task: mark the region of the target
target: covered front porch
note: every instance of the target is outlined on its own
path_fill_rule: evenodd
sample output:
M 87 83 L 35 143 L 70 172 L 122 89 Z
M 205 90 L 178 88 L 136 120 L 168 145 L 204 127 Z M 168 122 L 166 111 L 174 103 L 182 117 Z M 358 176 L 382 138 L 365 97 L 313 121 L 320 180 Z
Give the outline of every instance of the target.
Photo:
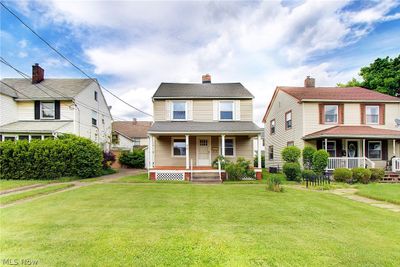
M 230 161 L 235 161 L 240 157 L 250 161 L 253 165 L 254 155 L 254 149 L 253 140 L 256 138 L 259 150 L 262 144 L 261 135 L 261 130 L 257 129 L 250 131 L 246 129 L 234 131 L 224 131 L 216 132 L 217 129 L 213 130 L 205 128 L 201 133 L 194 129 L 185 129 L 184 134 L 182 128 L 176 127 L 173 134 L 160 131 L 149 131 L 149 153 L 148 160 L 149 178 L 157 180 L 192 180 L 193 177 L 200 174 L 209 175 L 213 174 L 221 180 L 227 179 L 225 173 L 218 159 L 219 155 Z M 255 168 L 258 177 L 261 178 L 261 168 Z M 257 166 L 261 166 L 261 154 L 259 154 L 257 161 Z M 170 122 L 169 126 L 181 126 L 182 124 Z

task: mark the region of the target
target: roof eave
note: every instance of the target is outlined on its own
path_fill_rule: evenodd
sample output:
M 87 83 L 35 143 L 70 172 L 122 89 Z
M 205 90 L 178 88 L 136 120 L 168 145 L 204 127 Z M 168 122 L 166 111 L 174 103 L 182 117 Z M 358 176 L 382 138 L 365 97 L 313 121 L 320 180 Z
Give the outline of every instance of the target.
M 217 96 L 219 97 L 212 96 L 214 97 L 209 96 L 211 97 L 203 96 L 205 97 L 190 97 L 172 96 L 159 96 L 155 97 L 152 97 L 153 100 L 157 100 L 174 99 L 254 99 L 254 96 L 250 96 L 244 97 L 245 96 L 239 97 L 233 97 L 231 96 L 227 97 Z
M 400 103 L 400 99 L 398 100 L 346 100 L 328 99 L 300 99 L 299 103 L 304 102 L 349 102 L 365 103 L 363 102 L 370 103 L 378 103 L 376 102 L 385 103 Z
M 359 138 L 378 139 L 400 139 L 400 137 L 397 135 L 365 135 L 359 134 L 355 135 L 351 134 L 320 134 L 322 135 L 310 136 L 306 136 L 301 139 L 306 140 L 311 140 L 321 138 Z

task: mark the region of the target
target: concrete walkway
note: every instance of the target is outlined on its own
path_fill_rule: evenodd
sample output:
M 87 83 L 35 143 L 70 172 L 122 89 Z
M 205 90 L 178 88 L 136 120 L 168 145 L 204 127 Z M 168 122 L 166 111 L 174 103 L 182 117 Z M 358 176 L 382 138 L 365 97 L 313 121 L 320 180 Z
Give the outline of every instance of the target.
M 57 185 L 64 184 L 73 184 L 73 186 L 53 192 L 46 194 L 38 196 L 34 196 L 16 201 L 5 205 L 0 205 L 0 208 L 8 207 L 23 203 L 42 198 L 52 195 L 76 189 L 85 186 L 89 186 L 95 184 L 100 184 L 109 183 L 113 181 L 123 177 L 141 174 L 146 172 L 146 170 L 138 169 L 120 169 L 119 172 L 113 174 L 97 177 L 98 180 L 92 182 L 88 181 L 87 182 L 83 179 L 69 182 L 64 182 L 44 184 L 39 184 L 31 185 L 13 189 L 2 191 L 0 194 L 6 196 L 26 192 L 35 189 L 44 188 Z

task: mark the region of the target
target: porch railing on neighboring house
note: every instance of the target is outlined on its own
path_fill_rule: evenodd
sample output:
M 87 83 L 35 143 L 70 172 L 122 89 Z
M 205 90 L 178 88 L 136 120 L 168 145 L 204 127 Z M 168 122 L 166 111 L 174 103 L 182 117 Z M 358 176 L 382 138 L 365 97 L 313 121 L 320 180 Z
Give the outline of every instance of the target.
M 329 157 L 328 160 L 328 164 L 327 169 L 328 171 L 333 170 L 337 168 L 348 168 L 348 169 L 360 167 L 363 168 L 373 168 L 375 167 L 375 163 L 369 159 L 365 157 Z
M 392 171 L 395 172 L 400 172 L 400 158 L 393 158 L 392 161 Z

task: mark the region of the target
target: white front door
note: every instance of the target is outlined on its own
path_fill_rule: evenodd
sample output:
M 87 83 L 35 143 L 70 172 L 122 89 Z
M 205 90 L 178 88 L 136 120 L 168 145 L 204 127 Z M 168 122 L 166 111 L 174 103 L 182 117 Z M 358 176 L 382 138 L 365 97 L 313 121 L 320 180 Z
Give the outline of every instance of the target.
M 211 166 L 211 141 L 210 137 L 197 137 L 197 166 Z

